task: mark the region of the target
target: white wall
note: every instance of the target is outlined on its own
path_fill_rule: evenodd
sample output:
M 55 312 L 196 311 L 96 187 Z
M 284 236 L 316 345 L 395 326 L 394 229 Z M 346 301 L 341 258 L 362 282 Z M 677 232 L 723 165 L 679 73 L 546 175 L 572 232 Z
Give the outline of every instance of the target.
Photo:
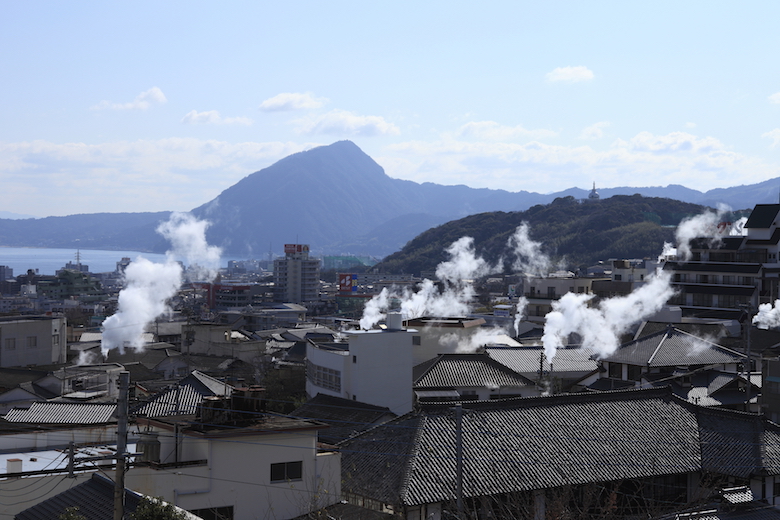
M 297 430 L 295 431 L 208 439 L 205 449 L 208 461 L 207 465 L 183 466 L 162 470 L 147 468 L 134 468 L 128 472 L 126 483 L 128 487 L 163 499 L 188 510 L 228 506 L 234 506 L 234 520 L 254 520 L 258 518 L 287 519 L 302 515 L 316 507 L 333 504 L 340 499 L 340 455 L 336 452 L 318 456 L 316 452 L 316 430 Z M 303 461 L 303 478 L 296 481 L 270 482 L 270 464 Z M 204 450 L 203 440 L 196 441 L 197 447 L 191 449 L 186 445 L 195 440 L 188 436 L 183 443 L 183 452 L 199 458 Z M 172 433 L 160 431 L 161 441 Z
M 350 397 L 362 402 L 390 408 L 394 413 L 401 415 L 412 410 L 414 400 L 413 389 L 413 374 L 412 337 L 419 334 L 412 330 L 383 331 L 374 330 L 349 333 L 350 358 L 347 363 L 351 393 Z

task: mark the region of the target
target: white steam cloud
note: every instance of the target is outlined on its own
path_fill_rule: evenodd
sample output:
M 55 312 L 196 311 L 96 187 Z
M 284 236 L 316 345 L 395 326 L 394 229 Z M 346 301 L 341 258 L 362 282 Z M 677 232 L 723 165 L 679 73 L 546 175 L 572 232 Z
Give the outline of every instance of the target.
M 595 295 L 567 293 L 552 304 L 553 310 L 547 314 L 542 341 L 547 359 L 552 361 L 556 353 L 556 349 L 564 346 L 563 341 L 576 332 L 582 339 L 582 348 L 587 348 L 602 357 L 612 354 L 619 347 L 619 335 L 625 333 L 634 325 L 646 319 L 659 311 L 674 292 L 670 284 L 672 274 L 658 270 L 647 283 L 627 295 L 603 300 L 597 305 L 591 307 L 587 304 Z
M 514 326 L 515 336 L 519 336 L 519 328 L 522 321 L 526 316 L 526 311 L 528 304 L 528 299 L 524 296 L 520 296 L 516 305 L 516 310 L 514 322 Z
M 720 225 L 725 214 L 731 209 L 724 205 L 719 205 L 717 211 L 707 211 L 699 215 L 685 219 L 679 224 L 676 230 L 677 249 L 678 259 L 684 262 L 689 261 L 692 255 L 691 248 L 691 241 L 695 239 L 707 239 L 709 243 L 709 247 L 716 247 L 720 242 L 724 235 L 730 232 L 731 228 L 727 229 Z
M 476 255 L 472 237 L 463 237 L 446 248 L 451 260 L 443 262 L 437 267 L 436 274 L 442 284 L 442 290 L 428 278 L 422 282 L 417 292 L 406 289 L 402 291 L 384 289 L 366 304 L 360 323 L 361 329 L 368 330 L 386 317 L 386 313 L 395 302 L 400 304 L 401 312 L 407 319 L 430 314 L 437 316 L 460 316 L 468 314 L 471 302 L 476 294 L 471 280 L 499 271 L 501 266 L 491 266 L 482 258 Z
M 205 237 L 207 222 L 199 221 L 189 214 L 174 213 L 167 222 L 159 226 L 157 231 L 171 242 L 173 247 L 167 254 L 166 263 L 154 263 L 140 256 L 126 268 L 124 275 L 125 287 L 120 291 L 118 299 L 118 311 L 103 322 L 101 349 L 104 356 L 113 348 L 118 348 L 123 354 L 125 346 L 139 349 L 143 348 L 143 334 L 146 326 L 157 318 L 166 315 L 171 312 L 168 301 L 177 294 L 182 282 L 183 270 L 176 257 L 186 258 L 191 263 L 193 276 L 200 281 L 211 280 L 216 273 L 219 265 L 220 249 L 207 244 Z
M 753 316 L 752 323 L 756 325 L 758 328 L 766 330 L 767 329 L 780 327 L 780 299 L 776 299 L 774 304 L 770 303 L 759 304 L 758 313 Z
M 436 275 L 442 284 L 442 290 L 433 282 L 427 279 L 422 282 L 416 292 L 408 289 L 400 290 L 389 290 L 385 289 L 366 304 L 359 326 L 366 331 L 386 317 L 386 312 L 393 306 L 400 307 L 401 313 L 408 319 L 425 315 L 444 316 L 464 316 L 470 312 L 475 293 L 473 281 L 478 278 L 503 271 L 504 260 L 493 266 L 475 253 L 474 240 L 470 237 L 463 237 L 449 245 L 446 251 L 451 259 L 437 265 Z M 514 260 L 512 266 L 516 271 L 521 271 L 528 276 L 543 276 L 548 274 L 550 262 L 547 256 L 542 253 L 541 244 L 530 239 L 528 224 L 522 223 L 507 241 L 507 246 L 511 251 Z

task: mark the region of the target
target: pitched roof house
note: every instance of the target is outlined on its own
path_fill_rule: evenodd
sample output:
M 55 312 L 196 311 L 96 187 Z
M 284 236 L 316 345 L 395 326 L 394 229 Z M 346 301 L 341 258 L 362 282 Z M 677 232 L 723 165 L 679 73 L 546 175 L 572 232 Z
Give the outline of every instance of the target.
M 529 517 L 548 511 L 563 514 L 574 505 L 591 508 L 591 512 L 612 506 L 615 513 L 645 513 L 687 504 L 721 483 L 743 483 L 750 486 L 756 496 L 774 504 L 780 502 L 775 496 L 775 481 L 780 487 L 780 427 L 759 416 L 727 410 L 695 406 L 674 396 L 668 388 L 551 396 L 500 401 L 464 403 L 460 425 L 452 406 L 426 406 L 341 443 L 343 491 L 351 503 L 404 515 L 409 519 L 442 518 L 456 509 L 459 458 L 462 462 L 463 503 L 467 509 L 484 514 L 505 515 L 505 508 L 526 512 Z M 376 478 L 377 468 L 381 468 L 383 478 Z M 632 495 L 642 498 L 636 502 L 627 499 Z

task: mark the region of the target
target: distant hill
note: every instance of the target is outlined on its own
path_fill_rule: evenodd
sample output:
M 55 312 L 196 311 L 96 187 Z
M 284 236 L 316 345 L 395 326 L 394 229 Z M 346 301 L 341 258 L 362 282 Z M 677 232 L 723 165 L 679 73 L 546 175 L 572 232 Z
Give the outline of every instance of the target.
M 464 235 L 474 238 L 476 252 L 494 265 L 507 251 L 507 241 L 521 223 L 526 222 L 530 227 L 530 239 L 540 243 L 546 255 L 570 269 L 594 264 L 599 260 L 640 258 L 656 258 L 662 251 L 664 242 L 673 240 L 675 227 L 683 218 L 701 213 L 706 207 L 665 198 L 616 195 L 596 202 L 581 202 L 571 196 L 559 198 L 547 205 L 538 205 L 522 212 L 492 212 L 469 216 L 428 230 L 411 241 L 401 250 L 389 256 L 371 270 L 378 272 L 419 274 L 423 271 L 433 271 L 440 262 L 448 259 L 444 249 Z
M 586 198 L 589 190 L 574 188 L 551 194 L 484 189 L 413 182 L 390 178 L 378 164 L 350 141 L 340 142 L 291 155 L 264 169 L 251 174 L 227 189 L 214 199 L 194 209 L 193 213 L 212 222 L 207 234 L 210 243 L 223 247 L 226 256 L 234 258 L 262 258 L 270 250 L 281 254 L 283 243 L 309 243 L 314 254 L 351 253 L 383 257 L 399 250 L 409 241 L 429 228 L 471 215 L 494 211 L 517 212 L 564 197 Z M 169 212 L 153 213 L 104 213 L 17 220 L 0 218 L 0 246 L 115 249 L 163 252 L 169 246 L 154 230 L 160 222 L 168 218 Z M 642 194 L 713 206 L 722 201 L 734 208 L 751 208 L 758 203 L 776 202 L 780 178 L 759 184 L 701 192 L 680 186 L 599 189 L 602 201 L 614 195 Z

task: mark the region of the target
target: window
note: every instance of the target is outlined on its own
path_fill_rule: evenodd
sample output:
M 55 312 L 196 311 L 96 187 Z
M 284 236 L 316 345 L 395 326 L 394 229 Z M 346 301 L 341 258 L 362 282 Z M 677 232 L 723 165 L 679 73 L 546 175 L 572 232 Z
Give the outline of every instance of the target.
M 56 334 L 52 336 L 52 345 L 57 346 L 59 345 L 59 335 Z
M 614 276 L 614 280 L 617 281 L 622 281 L 622 275 L 620 274 L 615 274 Z
M 627 365 L 627 379 L 631 381 L 641 381 L 641 367 L 636 365 Z
M 27 336 L 26 340 L 26 344 L 27 348 L 36 348 L 37 346 L 37 336 Z
M 547 297 L 553 299 L 556 297 L 556 288 L 554 287 L 548 287 L 547 290 Z
M 341 371 L 319 366 L 307 361 L 307 366 L 306 371 L 307 379 L 317 386 L 337 392 L 341 392 Z
M 16 338 L 6 338 L 5 341 L 5 349 L 8 350 L 15 350 L 16 348 Z
M 354 356 L 353 354 L 352 359 L 353 364 L 356 364 L 357 362 L 357 358 L 355 354 Z
M 610 362 L 608 369 L 609 377 L 615 379 L 622 379 L 622 363 L 616 363 Z
M 302 480 L 302 461 L 296 461 L 294 462 L 288 462 L 271 464 L 270 469 L 270 478 L 271 482 L 277 482 L 297 480 Z
M 584 293 L 584 290 L 585 288 L 581 286 L 576 289 L 578 289 L 577 292 L 581 294 L 582 293 Z
M 722 284 L 726 285 L 730 285 L 734 284 L 735 280 L 734 279 L 735 277 L 731 275 L 723 275 L 722 278 Z
M 693 293 L 693 306 L 708 307 L 712 307 L 712 295 L 710 294 Z
M 413 336 L 412 339 L 412 344 L 415 345 L 421 345 L 421 336 Z

